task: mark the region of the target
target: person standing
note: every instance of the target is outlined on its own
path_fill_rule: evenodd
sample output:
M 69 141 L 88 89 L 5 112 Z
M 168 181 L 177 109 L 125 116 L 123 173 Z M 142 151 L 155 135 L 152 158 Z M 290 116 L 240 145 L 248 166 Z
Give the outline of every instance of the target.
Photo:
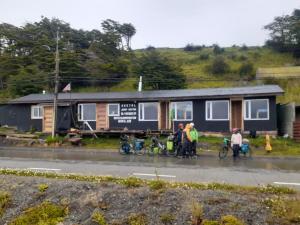
M 178 156 L 182 154 L 182 136 L 184 127 L 185 126 L 181 123 L 178 124 L 178 129 L 175 133 L 174 136 L 174 140 L 176 151 L 176 156 Z
M 186 124 L 186 126 L 184 130 L 183 131 L 182 137 L 183 145 L 183 157 L 187 157 L 190 153 L 191 145 L 192 140 L 190 134 L 190 124 Z
M 235 128 L 234 128 L 232 133 L 233 133 L 231 137 L 231 145 L 233 152 L 233 156 L 234 158 L 239 157 L 239 151 L 242 145 L 242 135 L 240 133 L 239 129 Z
M 190 154 L 191 156 L 195 156 L 197 152 L 196 152 L 198 140 L 199 139 L 199 135 L 197 130 L 194 125 L 194 123 L 190 123 L 190 128 L 191 144 L 191 149 L 190 147 L 191 151 Z

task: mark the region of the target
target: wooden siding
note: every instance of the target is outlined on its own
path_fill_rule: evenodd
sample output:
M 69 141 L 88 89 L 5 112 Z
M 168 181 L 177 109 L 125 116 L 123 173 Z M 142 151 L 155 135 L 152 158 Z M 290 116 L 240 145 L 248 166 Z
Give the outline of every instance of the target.
M 47 133 L 51 133 L 52 132 L 53 120 L 53 107 L 51 106 L 44 106 L 44 110 L 43 127 L 43 132 Z
M 97 103 L 96 108 L 96 130 L 107 129 L 109 126 L 108 122 L 107 109 L 107 104 L 105 103 Z
M 293 135 L 294 139 L 300 141 L 300 122 L 294 122 L 293 129 L 294 127 L 293 131 Z

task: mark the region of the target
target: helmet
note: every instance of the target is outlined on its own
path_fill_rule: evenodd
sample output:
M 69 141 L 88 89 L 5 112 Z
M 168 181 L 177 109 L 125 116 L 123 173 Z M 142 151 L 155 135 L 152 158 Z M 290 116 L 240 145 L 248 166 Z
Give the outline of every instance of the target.
M 190 123 L 190 127 L 193 128 L 194 127 L 194 123 L 192 123 L 194 122 Z
M 233 128 L 232 131 L 234 133 L 238 132 L 240 130 L 237 128 Z

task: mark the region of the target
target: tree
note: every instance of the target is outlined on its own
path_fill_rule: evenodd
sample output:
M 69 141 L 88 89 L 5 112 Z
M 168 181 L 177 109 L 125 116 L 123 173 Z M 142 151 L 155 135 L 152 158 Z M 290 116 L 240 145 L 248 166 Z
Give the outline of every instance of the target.
M 220 54 L 224 53 L 225 51 L 225 49 L 220 47 L 219 45 L 215 44 L 213 46 L 213 53 L 217 55 Z
M 300 57 L 300 10 L 296 8 L 292 14 L 293 15 L 286 15 L 278 17 L 275 17 L 274 21 L 264 27 L 265 29 L 270 31 L 270 40 L 266 41 L 266 45 L 278 51 L 283 52 L 291 52 L 293 53 L 295 57 Z
M 244 62 L 246 63 L 242 63 L 242 64 L 239 68 L 239 74 L 242 76 L 246 76 L 253 77 L 254 75 L 254 68 L 253 63 L 249 62 Z
M 157 51 L 153 50 L 151 51 L 147 51 L 137 62 L 135 66 L 134 71 L 137 77 L 142 76 L 143 78 L 143 84 L 145 88 L 149 88 L 154 90 L 171 89 L 176 89 L 185 88 L 185 84 L 186 80 L 184 75 L 182 74 L 181 69 L 173 64 L 169 59 L 161 56 Z
M 134 35 L 135 35 L 136 31 L 135 27 L 130 23 L 125 23 L 119 26 L 119 31 L 122 37 L 125 39 L 127 50 L 131 50 L 131 40 Z
M 211 65 L 207 66 L 209 67 L 207 68 L 209 72 L 213 74 L 220 75 L 224 74 L 230 71 L 230 66 L 226 63 L 225 59 L 221 56 L 217 56 L 213 61 Z

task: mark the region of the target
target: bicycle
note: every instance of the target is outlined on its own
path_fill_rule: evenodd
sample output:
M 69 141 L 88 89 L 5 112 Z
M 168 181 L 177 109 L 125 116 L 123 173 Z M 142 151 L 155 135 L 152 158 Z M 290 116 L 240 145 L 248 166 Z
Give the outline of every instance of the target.
M 219 158 L 222 159 L 226 158 L 229 150 L 232 150 L 231 146 L 231 142 L 228 138 L 224 138 L 222 147 L 219 151 Z M 249 141 L 247 139 L 243 139 L 243 141 L 242 145 L 239 150 L 240 153 L 244 155 L 244 157 L 252 158 L 252 151 L 250 147 Z
M 120 144 L 119 153 L 124 155 L 127 154 L 134 154 L 141 155 L 145 154 L 146 149 L 145 148 L 145 140 L 143 139 L 133 138 L 131 141 L 130 138 L 128 135 L 122 135 L 120 138 Z
M 147 154 L 151 156 L 156 155 L 167 155 L 168 153 L 166 146 L 163 142 L 159 141 L 158 137 L 157 136 L 153 136 L 151 139 L 151 143 L 149 147 L 148 149 L 147 147 Z

